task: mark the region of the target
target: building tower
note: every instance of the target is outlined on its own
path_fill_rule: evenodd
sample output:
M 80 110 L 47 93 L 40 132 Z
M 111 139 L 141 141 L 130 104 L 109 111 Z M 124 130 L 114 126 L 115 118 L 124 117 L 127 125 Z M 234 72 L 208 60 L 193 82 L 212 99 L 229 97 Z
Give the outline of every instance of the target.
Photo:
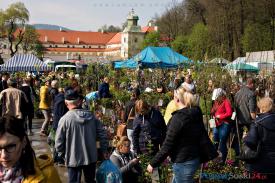
M 127 25 L 123 31 L 121 37 L 121 57 L 125 59 L 127 59 L 137 54 L 140 50 L 139 48 L 144 39 L 144 34 L 141 30 L 141 28 L 138 24 L 139 17 L 135 14 L 134 10 L 132 9 L 131 13 L 130 11 L 127 18 Z

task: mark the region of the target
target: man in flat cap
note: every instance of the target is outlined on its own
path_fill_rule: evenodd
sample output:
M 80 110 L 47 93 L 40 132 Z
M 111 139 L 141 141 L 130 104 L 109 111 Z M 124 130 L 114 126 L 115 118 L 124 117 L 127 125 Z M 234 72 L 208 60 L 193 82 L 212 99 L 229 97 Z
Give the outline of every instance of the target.
M 83 97 L 78 94 L 78 92 L 73 89 L 65 90 L 65 103 L 69 111 L 60 119 L 56 133 L 55 143 L 55 147 L 58 154 L 65 154 L 65 164 L 68 168 L 69 182 L 73 183 L 80 182 L 82 172 L 83 170 L 85 182 L 95 182 L 95 176 L 97 156 L 97 148 L 96 144 L 97 138 L 100 142 L 100 147 L 102 152 L 104 152 L 104 157 L 107 158 L 107 150 L 108 146 L 107 135 L 101 123 L 90 111 L 82 109 L 81 106 Z

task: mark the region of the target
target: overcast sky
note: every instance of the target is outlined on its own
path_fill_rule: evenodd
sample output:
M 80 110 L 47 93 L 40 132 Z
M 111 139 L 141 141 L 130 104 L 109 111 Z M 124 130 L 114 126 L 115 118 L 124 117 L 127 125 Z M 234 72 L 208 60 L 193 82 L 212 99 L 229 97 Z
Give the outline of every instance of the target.
M 103 25 L 105 24 L 110 25 L 120 26 L 125 21 L 129 11 L 133 8 L 139 17 L 139 25 L 144 26 L 146 25 L 148 21 L 157 15 L 161 15 L 166 9 L 173 0 L 21 0 L 29 11 L 30 13 L 30 19 L 29 24 L 38 23 L 59 25 L 73 30 L 90 31 L 95 31 Z M 0 0 L 0 9 L 6 9 L 11 3 L 18 2 L 18 0 Z

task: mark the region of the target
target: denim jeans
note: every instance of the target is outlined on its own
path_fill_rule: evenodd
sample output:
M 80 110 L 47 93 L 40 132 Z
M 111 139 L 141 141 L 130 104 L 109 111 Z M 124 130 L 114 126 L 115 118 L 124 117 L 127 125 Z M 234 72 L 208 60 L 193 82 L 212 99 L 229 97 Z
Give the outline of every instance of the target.
M 82 171 L 83 171 L 85 183 L 96 183 L 95 179 L 96 163 L 91 163 L 93 164 L 83 166 L 75 167 L 68 167 L 68 173 L 69 183 L 81 183 L 81 179 Z
M 129 139 L 131 143 L 130 148 L 131 151 L 133 151 L 133 130 L 131 129 L 127 129 L 127 133 L 128 139 Z
M 227 141 L 230 134 L 231 129 L 231 125 L 227 123 L 223 122 L 222 125 L 219 126 L 215 128 L 213 128 L 213 137 L 214 143 L 216 147 L 216 149 L 220 151 L 222 154 L 222 158 L 223 162 L 225 162 L 227 155 L 228 150 L 227 147 Z
M 172 183 L 192 183 L 194 182 L 193 177 L 195 173 L 199 168 L 200 164 L 199 158 L 198 158 L 196 159 L 195 159 L 181 163 L 173 163 L 172 168 L 173 166 L 173 179 Z

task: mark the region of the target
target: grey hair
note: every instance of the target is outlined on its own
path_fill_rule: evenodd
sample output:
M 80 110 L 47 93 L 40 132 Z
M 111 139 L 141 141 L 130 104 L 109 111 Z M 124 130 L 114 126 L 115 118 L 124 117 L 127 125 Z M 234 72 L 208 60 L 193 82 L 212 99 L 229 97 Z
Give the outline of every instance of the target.
M 79 99 L 75 99 L 77 100 L 65 100 L 66 103 L 73 105 L 78 105 Z
M 51 86 L 54 88 L 57 86 L 58 82 L 57 80 L 53 80 L 51 83 Z

